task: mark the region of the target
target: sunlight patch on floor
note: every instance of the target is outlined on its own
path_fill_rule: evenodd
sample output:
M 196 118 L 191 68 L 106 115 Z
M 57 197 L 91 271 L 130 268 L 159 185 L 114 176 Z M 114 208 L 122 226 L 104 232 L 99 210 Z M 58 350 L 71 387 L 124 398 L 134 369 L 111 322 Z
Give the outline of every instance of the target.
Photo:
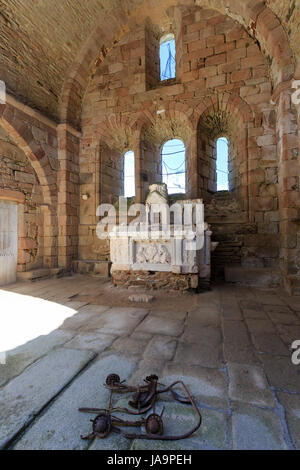
M 0 351 L 6 352 L 31 340 L 39 336 L 48 334 L 59 327 L 67 318 L 73 316 L 78 311 L 57 303 L 38 298 L 10 292 L 0 289 Z

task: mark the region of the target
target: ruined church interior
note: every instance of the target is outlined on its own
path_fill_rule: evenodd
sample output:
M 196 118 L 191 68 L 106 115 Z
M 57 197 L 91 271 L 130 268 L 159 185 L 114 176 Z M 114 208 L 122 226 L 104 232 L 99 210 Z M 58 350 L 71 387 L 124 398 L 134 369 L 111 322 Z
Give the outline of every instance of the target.
M 300 450 L 300 4 L 299 0 L 0 0 L 0 449 L 25 450 Z M 109 393 L 124 390 L 123 379 L 130 389 L 141 382 L 153 395 L 155 422 L 151 422 L 150 406 L 134 435 L 118 430 L 120 422 L 107 413 Z M 149 241 L 147 232 L 122 232 L 142 212 L 157 236 Z M 175 206 L 197 235 L 177 234 Z M 171 209 L 168 236 L 162 229 L 163 213 L 151 214 L 157 203 Z M 182 380 L 184 399 L 170 385 L 168 393 L 159 392 L 160 383 L 169 385 Z M 90 415 L 77 411 L 83 407 L 106 409 L 105 419 Z M 198 208 L 203 218 L 200 247 L 195 215 Z M 119 396 L 114 398 L 115 410 L 127 403 Z M 141 406 L 138 386 L 134 403 L 139 412 Z M 101 231 L 105 219 L 108 227 Z

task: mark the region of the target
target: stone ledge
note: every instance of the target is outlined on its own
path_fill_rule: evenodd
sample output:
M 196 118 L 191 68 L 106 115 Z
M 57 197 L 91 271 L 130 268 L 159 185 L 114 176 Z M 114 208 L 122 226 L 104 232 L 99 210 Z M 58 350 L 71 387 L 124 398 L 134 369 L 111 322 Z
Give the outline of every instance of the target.
M 63 268 L 40 268 L 42 269 L 38 269 L 24 272 L 18 272 L 17 275 L 17 279 L 22 281 L 26 280 L 31 281 L 50 278 L 53 277 L 58 277 L 63 276 L 64 272 Z
M 294 296 L 294 295 L 299 296 L 300 296 L 300 276 L 298 275 L 289 275 L 285 277 L 283 281 L 285 290 L 289 293 L 287 294 Z
M 225 281 L 228 282 L 235 283 L 244 284 L 252 286 L 265 287 L 275 287 L 280 285 L 280 271 L 278 270 L 267 268 L 250 268 L 239 266 L 225 266 L 224 272 L 225 274 Z
M 73 271 L 76 273 L 85 274 L 89 274 L 103 278 L 109 278 L 110 276 L 111 261 L 89 260 L 76 260 L 72 262 L 73 267 Z

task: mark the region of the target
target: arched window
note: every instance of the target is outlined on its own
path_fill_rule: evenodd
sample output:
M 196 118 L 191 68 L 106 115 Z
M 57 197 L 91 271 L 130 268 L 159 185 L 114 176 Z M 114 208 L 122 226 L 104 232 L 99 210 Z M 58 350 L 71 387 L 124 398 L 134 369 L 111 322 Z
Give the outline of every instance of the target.
M 166 142 L 163 147 L 161 152 L 162 160 L 162 181 L 167 184 L 169 194 L 184 193 L 186 192 L 186 172 L 185 149 L 184 143 L 178 139 L 173 139 Z
M 175 56 L 176 52 L 175 47 L 175 39 L 173 34 L 167 34 L 161 38 L 160 43 L 160 77 L 161 81 L 166 80 L 171 78 L 175 78 L 176 74 L 176 67 Z
M 229 144 L 227 138 L 221 137 L 217 139 L 216 147 L 217 151 L 216 167 L 217 173 L 217 191 L 228 190 L 229 188 L 229 178 L 228 159 L 229 155 L 228 150 L 228 146 Z
M 124 197 L 134 197 L 135 195 L 135 170 L 134 153 L 133 151 L 129 151 L 124 154 L 124 178 L 123 182 L 124 186 Z

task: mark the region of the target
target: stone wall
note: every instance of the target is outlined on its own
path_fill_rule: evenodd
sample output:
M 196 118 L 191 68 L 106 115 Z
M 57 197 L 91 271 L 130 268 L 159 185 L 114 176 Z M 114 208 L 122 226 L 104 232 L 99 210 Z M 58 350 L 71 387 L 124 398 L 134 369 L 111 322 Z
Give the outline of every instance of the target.
M 279 223 L 277 163 L 276 110 L 272 101 L 272 85 L 269 63 L 261 51 L 258 44 L 239 23 L 213 10 L 200 9 L 195 7 L 181 11 L 169 32 L 175 33 L 179 63 L 175 79 L 157 83 L 158 61 L 157 32 L 151 24 L 142 24 L 134 34 L 128 34 L 114 47 L 97 70 L 86 93 L 82 112 L 83 136 L 82 143 L 81 172 L 88 178 L 99 193 L 98 201 L 111 201 L 120 188 L 119 178 L 105 170 L 101 171 L 101 178 L 97 180 L 96 163 L 92 166 L 97 146 L 105 147 L 111 159 L 111 167 L 120 168 L 125 150 L 135 150 L 137 174 L 137 184 L 141 189 L 138 199 L 143 201 L 150 182 L 160 180 L 160 150 L 165 141 L 172 138 L 181 138 L 187 147 L 187 192 L 194 197 L 203 197 L 207 205 L 206 218 L 213 219 L 217 238 L 221 242 L 218 250 L 224 254 L 229 239 L 236 244 L 234 257 L 227 256 L 227 262 L 239 262 L 244 265 L 265 266 L 278 265 Z M 230 181 L 231 193 L 239 207 L 239 228 L 235 224 L 222 228 L 222 221 L 237 215 L 235 211 L 228 215 L 228 206 L 224 209 L 220 197 L 216 199 L 219 205 L 219 218 L 216 222 L 214 212 L 210 213 L 210 204 L 216 190 L 216 141 L 219 136 L 226 136 L 230 143 Z M 93 259 L 102 259 L 101 253 L 93 248 L 99 246 L 99 241 L 95 240 L 95 199 L 88 203 L 81 201 L 80 231 L 86 233 L 89 224 L 88 249 L 80 250 L 78 255 Z M 89 177 L 85 172 L 89 164 Z M 269 245 L 264 252 L 264 244 Z
M 159 290 L 163 289 L 169 291 L 185 291 L 199 289 L 207 289 L 209 283 L 204 279 L 199 279 L 198 274 L 175 274 L 168 272 L 135 271 L 113 271 L 111 275 L 113 284 L 120 287 L 141 287 L 152 290 Z
M 21 223 L 19 271 L 39 266 L 71 268 L 73 259 L 109 260 L 109 243 L 96 237 L 96 209 L 101 202 L 114 202 L 123 191 L 123 155 L 128 149 L 135 152 L 136 202 L 143 202 L 150 183 L 161 178 L 160 152 L 164 142 L 172 138 L 181 138 L 186 145 L 187 197 L 203 197 L 216 236 L 221 242 L 214 256 L 216 265 L 221 267 L 229 261 L 247 266 L 280 268 L 284 285 L 291 292 L 300 282 L 299 232 L 300 189 L 299 180 L 299 110 L 292 100 L 293 78 L 300 78 L 299 66 L 294 75 L 300 48 L 297 42 L 298 8 L 296 2 L 246 0 L 242 2 L 213 0 L 209 1 L 178 0 L 165 0 L 154 5 L 152 0 L 145 0 L 140 4 L 112 0 L 99 10 L 99 1 L 80 2 L 75 7 L 62 3 L 60 9 L 49 14 L 49 2 L 43 2 L 43 16 L 50 20 L 43 29 L 39 10 L 8 1 L 3 11 L 0 34 L 3 44 L 2 68 L 9 95 L 6 105 L 0 105 L 1 147 L 1 178 L 0 197 L 17 201 L 24 216 Z M 216 139 L 223 135 L 230 141 L 230 202 L 216 194 Z M 159 82 L 159 39 L 166 33 L 173 33 L 176 41 L 176 79 Z M 18 156 L 13 149 L 9 145 L 18 147 Z M 22 100 L 22 104 L 13 98 L 12 94 Z M 86 40 L 86 31 L 91 31 L 90 37 Z M 57 17 L 66 19 L 58 24 Z M 37 53 L 37 45 L 44 59 Z M 43 110 L 43 115 L 32 108 Z
M 79 158 L 80 136 L 67 126 L 63 124 L 58 126 L 57 132 L 59 144 L 58 149 L 58 158 L 59 170 L 57 176 L 58 193 L 57 216 L 58 236 L 57 240 L 58 252 L 58 266 L 65 269 L 70 270 L 72 266 L 72 260 L 76 259 L 78 255 L 78 234 L 79 212 L 79 193 L 78 189 L 79 183 Z
M 24 271 L 29 269 L 34 266 L 37 267 L 41 266 L 43 262 L 41 248 L 41 239 L 39 231 L 39 226 L 41 226 L 41 214 L 39 208 L 42 201 L 42 196 L 37 177 L 31 165 L 23 151 L 19 149 L 4 130 L 0 127 L 0 200 L 5 196 L 9 201 L 9 196 L 16 197 L 16 193 L 20 196 L 22 203 L 19 213 L 19 225 L 21 225 L 19 233 L 18 271 Z
M 154 23 L 166 27 L 174 20 L 177 30 L 180 20 L 175 4 L 188 8 L 196 3 L 204 8 L 215 8 L 219 13 L 226 14 L 239 21 L 252 34 L 259 36 L 264 52 L 271 58 L 275 57 L 272 67 L 276 68 L 277 62 L 284 63 L 289 61 L 291 51 L 287 48 L 287 36 L 283 33 L 288 32 L 293 53 L 299 57 L 299 3 L 294 0 L 268 0 L 264 2 L 257 0 L 244 0 L 239 2 L 235 0 L 167 0 L 158 3 L 151 0 L 107 0 L 99 2 L 99 0 L 77 0 L 76 3 L 69 0 L 61 0 L 58 8 L 53 8 L 53 0 L 19 2 L 9 0 L 2 3 L 1 26 L 0 34 L 3 53 L 1 57 L 2 69 L 2 78 L 7 84 L 8 90 L 24 102 L 46 113 L 57 121 L 61 118 L 74 126 L 80 124 L 81 101 L 95 63 L 102 61 L 115 43 L 129 30 L 133 31 L 149 17 Z M 62 104 L 63 111 L 60 115 L 59 104 Z
M 29 108 L 22 107 L 14 100 L 8 97 L 9 102 L 5 105 L 0 106 L 0 199 L 9 200 L 19 204 L 18 242 L 18 271 L 21 272 L 42 267 L 57 267 L 57 220 L 56 216 L 57 196 L 57 172 L 58 168 L 57 153 L 57 140 L 56 131 L 52 123 L 48 124 L 48 120 Z

